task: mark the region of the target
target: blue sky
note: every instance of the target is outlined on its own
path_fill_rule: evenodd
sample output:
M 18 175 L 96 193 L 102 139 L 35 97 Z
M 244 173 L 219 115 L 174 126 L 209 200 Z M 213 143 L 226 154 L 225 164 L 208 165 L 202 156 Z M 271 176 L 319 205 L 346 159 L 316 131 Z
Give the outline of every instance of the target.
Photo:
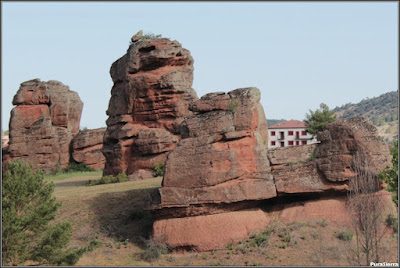
M 112 82 L 109 72 L 111 64 L 126 53 L 131 36 L 141 29 L 179 41 L 183 47 L 191 51 L 194 61 L 194 79 L 193 86 L 199 97 L 209 92 L 233 90 L 237 88 L 253 86 L 258 87 L 262 93 L 261 101 L 267 118 L 303 120 L 309 109 L 316 109 L 322 101 L 332 108 L 351 102 L 356 103 L 367 97 L 371 98 L 390 91 L 398 90 L 398 2 L 195 2 L 60 2 L 2 2 L 2 129 L 7 130 L 12 102 L 21 82 L 39 77 L 43 81 L 58 80 L 78 92 L 84 104 L 80 127 L 95 128 L 104 127 Z

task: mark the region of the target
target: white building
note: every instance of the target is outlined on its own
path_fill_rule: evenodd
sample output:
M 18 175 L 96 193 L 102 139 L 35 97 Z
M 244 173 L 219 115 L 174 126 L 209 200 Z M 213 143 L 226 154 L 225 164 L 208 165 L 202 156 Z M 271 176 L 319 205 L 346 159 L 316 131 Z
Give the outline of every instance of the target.
M 317 141 L 313 136 L 306 131 L 306 126 L 304 122 L 297 120 L 290 120 L 282 123 L 271 126 L 268 127 L 268 131 L 269 139 L 268 148 L 273 148 L 291 146 L 307 145 L 308 144 L 316 143 Z

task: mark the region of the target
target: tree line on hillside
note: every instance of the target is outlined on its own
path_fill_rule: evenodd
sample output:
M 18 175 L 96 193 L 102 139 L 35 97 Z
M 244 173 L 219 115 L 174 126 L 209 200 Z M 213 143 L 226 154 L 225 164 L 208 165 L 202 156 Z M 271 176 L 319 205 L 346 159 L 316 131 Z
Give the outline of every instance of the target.
M 348 103 L 340 107 L 336 107 L 333 111 L 337 113 L 344 112 L 339 118 L 346 118 L 358 116 L 365 116 L 371 120 L 374 125 L 379 126 L 389 122 L 393 122 L 398 120 L 398 91 L 395 91 L 386 93 L 374 98 L 370 98 L 364 99 L 360 102 L 356 104 Z

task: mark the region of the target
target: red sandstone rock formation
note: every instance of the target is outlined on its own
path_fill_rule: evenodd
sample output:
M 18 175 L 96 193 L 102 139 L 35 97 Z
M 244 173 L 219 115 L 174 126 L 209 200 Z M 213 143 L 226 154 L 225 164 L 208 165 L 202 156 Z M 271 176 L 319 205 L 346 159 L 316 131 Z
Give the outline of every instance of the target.
M 191 87 L 193 78 L 193 60 L 189 51 L 185 49 L 176 41 L 163 38 L 157 39 L 142 40 L 131 44 L 126 54 L 111 65 L 110 73 L 114 83 L 107 113 L 109 117 L 107 121 L 107 129 L 105 133 L 103 150 L 106 160 L 104 175 L 125 173 L 134 178 L 153 169 L 155 163 L 160 164 L 166 160 L 167 153 L 173 149 L 181 138 L 176 128 L 183 117 L 191 115 L 188 106 L 198 97 Z
M 80 131 L 74 138 L 71 143 L 72 151 L 72 156 L 73 160 L 79 163 L 85 163 L 87 166 L 97 170 L 103 169 L 105 164 L 105 158 L 102 152 L 103 144 L 103 138 L 106 128 L 99 128 L 97 129 L 91 129 Z
M 69 90 L 69 87 L 57 81 L 53 81 L 43 82 L 38 79 L 34 79 L 21 84 L 20 88 L 14 97 L 13 104 L 17 106 L 11 111 L 11 115 L 9 127 L 10 131 L 10 143 L 8 149 L 8 160 L 22 159 L 33 165 L 34 168 L 40 168 L 47 172 L 52 172 L 56 170 L 57 166 L 64 168 L 68 166 L 70 156 L 69 151 L 71 139 L 78 133 L 80 120 L 83 104 L 76 92 Z
M 366 119 L 362 117 L 355 117 L 346 119 L 338 120 L 328 125 L 325 130 L 318 135 L 318 140 L 322 141 L 318 148 L 318 168 L 328 180 L 333 182 L 344 181 L 356 174 L 351 170 L 354 163 L 354 157 L 358 154 L 367 164 L 370 170 L 376 173 L 380 171 L 390 164 L 391 158 L 388 147 L 384 142 L 382 138 L 378 136 L 377 129 Z
M 267 124 L 262 106 L 259 102 L 261 93 L 255 88 L 246 88 L 232 91 L 227 94 L 210 94 L 206 95 L 194 103 L 192 109 L 196 114 L 183 120 L 179 127 L 183 139 L 179 143 L 177 147 L 169 154 L 166 162 L 164 179 L 160 190 L 162 207 L 177 206 L 184 206 L 207 203 L 228 203 L 246 200 L 257 200 L 270 198 L 276 196 L 276 192 L 267 157 Z
M 336 222 L 349 220 L 346 213 L 345 198 L 348 187 L 347 181 L 356 174 L 352 170 L 354 156 L 361 152 L 363 159 L 371 163 L 370 170 L 377 172 L 390 163 L 390 155 L 387 147 L 377 135 L 375 128 L 368 122 L 360 118 L 339 120 L 327 126 L 327 130 L 319 135 L 321 144 L 272 149 L 265 154 L 264 138 L 260 138 L 266 131 L 265 119 L 258 109 L 258 98 L 253 98 L 257 89 L 235 91 L 247 94 L 239 94 L 240 98 L 233 98 L 234 94 L 209 94 L 194 103 L 192 109 L 196 114 L 184 120 L 179 126 L 183 138 L 175 149 L 168 155 L 163 183 L 163 187 L 159 189 L 161 199 L 155 212 L 154 237 L 163 237 L 169 245 L 179 248 L 190 248 L 198 250 L 212 250 L 247 237 L 246 228 L 253 231 L 267 225 L 270 217 L 277 216 L 283 220 L 326 218 Z M 269 200 L 267 212 L 259 211 L 255 217 L 260 221 L 257 226 L 253 226 L 253 222 L 237 220 L 249 217 L 245 209 L 260 207 L 260 200 Z M 283 202 L 283 198 L 293 198 L 293 196 L 313 197 L 313 201 L 297 203 Z M 232 226 L 223 224 L 220 227 L 214 219 L 221 219 L 222 223 L 226 218 L 231 220 Z M 232 100 L 238 100 L 235 106 L 244 108 L 234 112 L 230 104 Z M 202 230 L 210 230 L 210 235 L 206 235 Z M 236 115 L 242 120 L 234 120 Z

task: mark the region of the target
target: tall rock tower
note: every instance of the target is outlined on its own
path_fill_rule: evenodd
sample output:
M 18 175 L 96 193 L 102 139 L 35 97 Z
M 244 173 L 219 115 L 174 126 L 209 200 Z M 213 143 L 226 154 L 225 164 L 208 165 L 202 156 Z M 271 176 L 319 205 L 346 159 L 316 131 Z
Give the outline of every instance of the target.
M 181 138 L 177 127 L 184 117 L 192 114 L 188 106 L 198 99 L 195 91 L 191 88 L 193 80 L 193 60 L 189 51 L 183 48 L 179 42 L 165 38 L 148 39 L 132 42 L 125 55 L 112 64 L 110 72 L 114 84 L 111 91 L 111 96 L 107 112 L 108 118 L 104 141 L 103 153 L 106 159 L 104 175 L 116 175 L 123 172 L 131 177 L 150 177 L 154 164 L 159 164 L 165 162 L 167 153 L 173 149 Z
M 70 159 L 70 144 L 72 139 L 79 131 L 79 126 L 83 107 L 83 103 L 79 97 L 78 93 L 70 90 L 68 86 L 53 80 L 46 82 L 35 79 L 22 83 L 13 100 L 13 104 L 18 106 L 12 109 L 9 126 L 10 134 L 10 140 L 6 160 L 11 160 L 22 159 L 36 168 L 41 168 L 47 173 L 56 171 L 57 168 L 63 169 L 67 167 Z

